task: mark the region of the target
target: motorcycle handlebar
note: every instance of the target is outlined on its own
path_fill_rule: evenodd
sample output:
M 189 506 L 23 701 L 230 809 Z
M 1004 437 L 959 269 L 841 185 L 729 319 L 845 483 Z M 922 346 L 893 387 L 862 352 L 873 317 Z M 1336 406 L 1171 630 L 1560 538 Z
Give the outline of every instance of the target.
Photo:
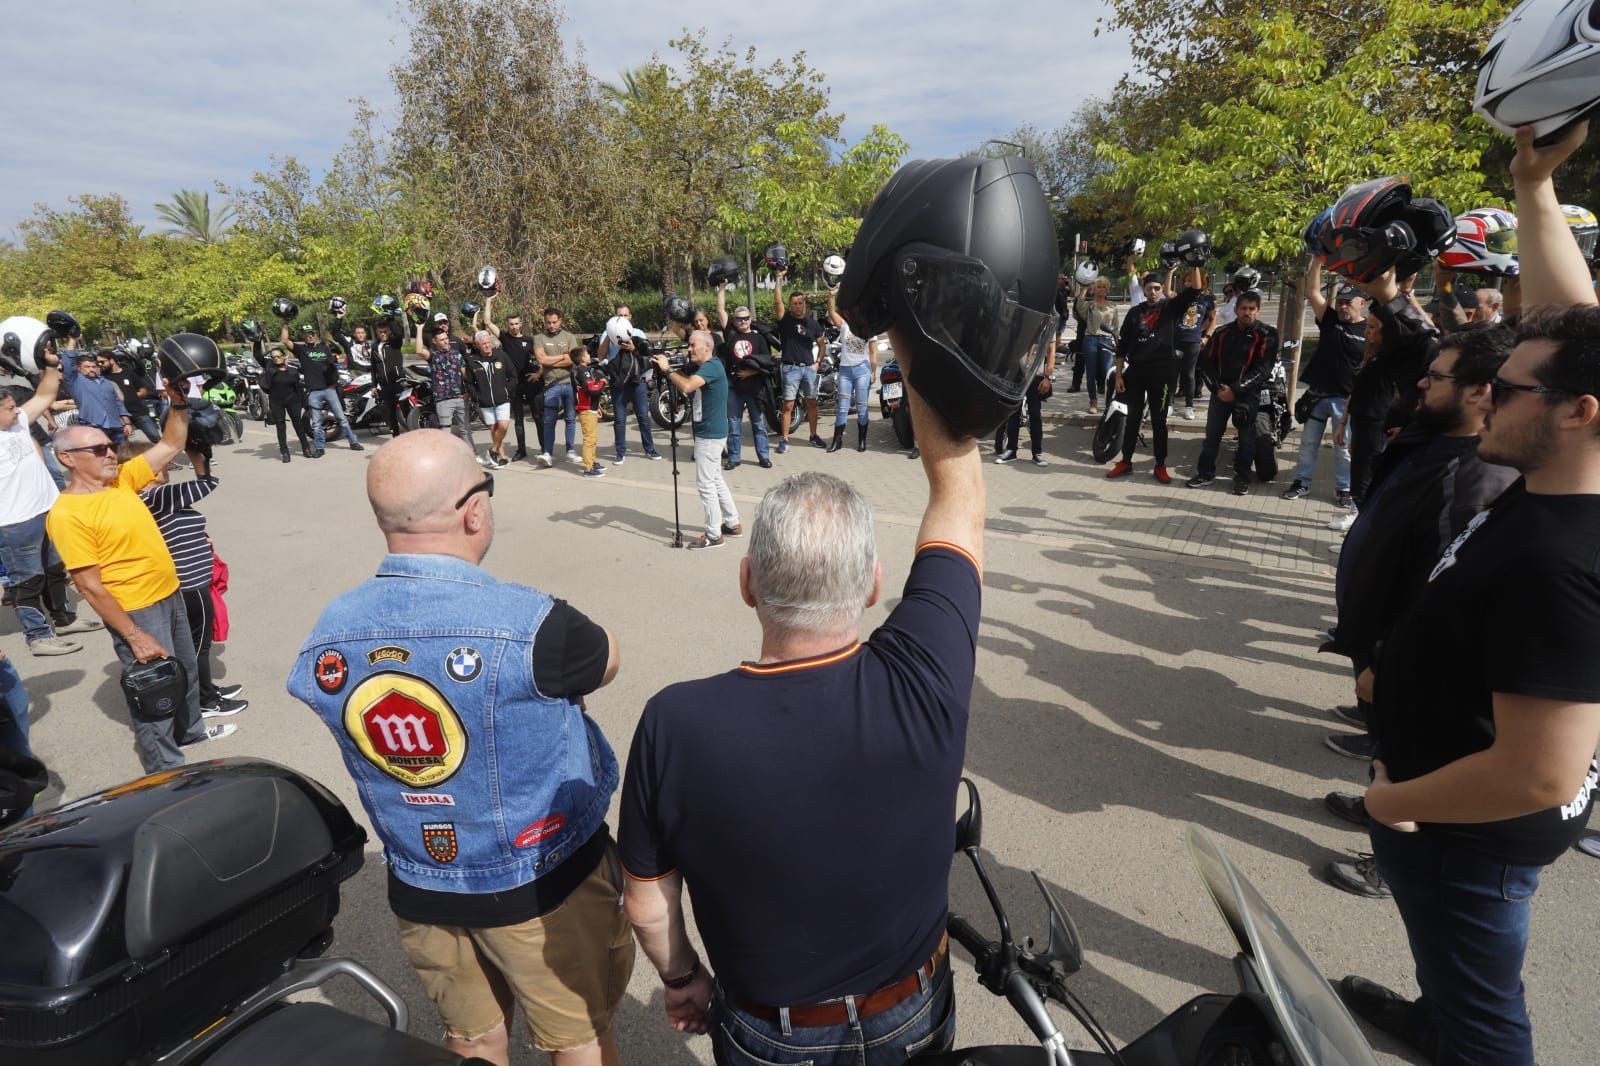
M 947 928 L 950 935 L 954 940 L 976 958 L 991 947 L 991 942 L 981 934 L 965 919 L 959 915 L 951 913 L 947 921 Z

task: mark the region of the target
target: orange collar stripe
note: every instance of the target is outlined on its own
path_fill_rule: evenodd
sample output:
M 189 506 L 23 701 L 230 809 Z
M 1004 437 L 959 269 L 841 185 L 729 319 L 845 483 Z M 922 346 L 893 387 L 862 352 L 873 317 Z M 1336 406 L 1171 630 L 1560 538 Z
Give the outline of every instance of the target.
M 855 654 L 861 646 L 859 640 L 840 650 L 820 656 L 780 663 L 764 664 L 748 662 L 740 664 L 739 670 L 758 676 L 769 676 L 831 665 L 844 660 Z

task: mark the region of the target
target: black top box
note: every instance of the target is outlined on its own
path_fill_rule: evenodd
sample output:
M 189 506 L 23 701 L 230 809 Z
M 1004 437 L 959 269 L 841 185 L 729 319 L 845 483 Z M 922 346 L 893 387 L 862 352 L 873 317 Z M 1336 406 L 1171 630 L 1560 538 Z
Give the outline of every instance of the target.
M 154 774 L 39 814 L 0 832 L 0 1059 L 9 1066 L 110 1066 L 141 1058 L 205 1030 L 252 992 L 277 978 L 296 959 L 324 951 L 339 904 L 339 884 L 361 868 L 366 833 L 327 788 L 291 770 L 259 760 L 223 759 Z

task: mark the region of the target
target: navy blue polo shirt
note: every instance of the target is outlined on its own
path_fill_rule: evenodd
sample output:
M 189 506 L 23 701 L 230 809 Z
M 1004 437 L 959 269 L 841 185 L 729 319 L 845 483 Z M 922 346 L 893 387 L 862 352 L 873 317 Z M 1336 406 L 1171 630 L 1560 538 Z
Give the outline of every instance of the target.
M 970 555 L 952 544 L 921 545 L 897 606 L 869 639 L 805 661 L 747 664 L 722 675 L 667 687 L 648 702 L 634 736 L 621 797 L 619 844 L 623 864 L 634 879 L 654 880 L 678 871 L 685 880 L 711 968 L 732 995 L 748 1002 L 788 1007 L 874 990 L 909 974 L 932 955 L 945 928 L 956 794 L 963 760 L 981 603 L 981 577 Z

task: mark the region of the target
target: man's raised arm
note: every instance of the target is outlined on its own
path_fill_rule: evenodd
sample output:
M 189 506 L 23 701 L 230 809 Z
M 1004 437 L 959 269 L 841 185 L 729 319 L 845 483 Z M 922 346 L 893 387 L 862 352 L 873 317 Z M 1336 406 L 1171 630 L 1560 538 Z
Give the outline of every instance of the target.
M 1590 123 L 1582 121 L 1560 140 L 1543 148 L 1535 148 L 1532 126 L 1520 128 L 1516 135 L 1517 150 L 1511 164 L 1517 208 L 1521 303 L 1523 308 L 1597 303 L 1596 293 L 1586 262 L 1560 209 L 1552 179 L 1553 172 L 1583 145 Z
M 897 327 L 890 327 L 891 343 L 905 371 L 905 381 L 912 397 L 909 406 L 916 441 L 929 485 L 929 500 L 917 536 L 917 543 L 941 542 L 954 545 L 969 553 L 981 571 L 983 563 L 983 530 L 986 512 L 986 493 L 982 464 L 975 437 L 956 438 L 944 421 L 916 390 L 910 362 L 911 345 Z

